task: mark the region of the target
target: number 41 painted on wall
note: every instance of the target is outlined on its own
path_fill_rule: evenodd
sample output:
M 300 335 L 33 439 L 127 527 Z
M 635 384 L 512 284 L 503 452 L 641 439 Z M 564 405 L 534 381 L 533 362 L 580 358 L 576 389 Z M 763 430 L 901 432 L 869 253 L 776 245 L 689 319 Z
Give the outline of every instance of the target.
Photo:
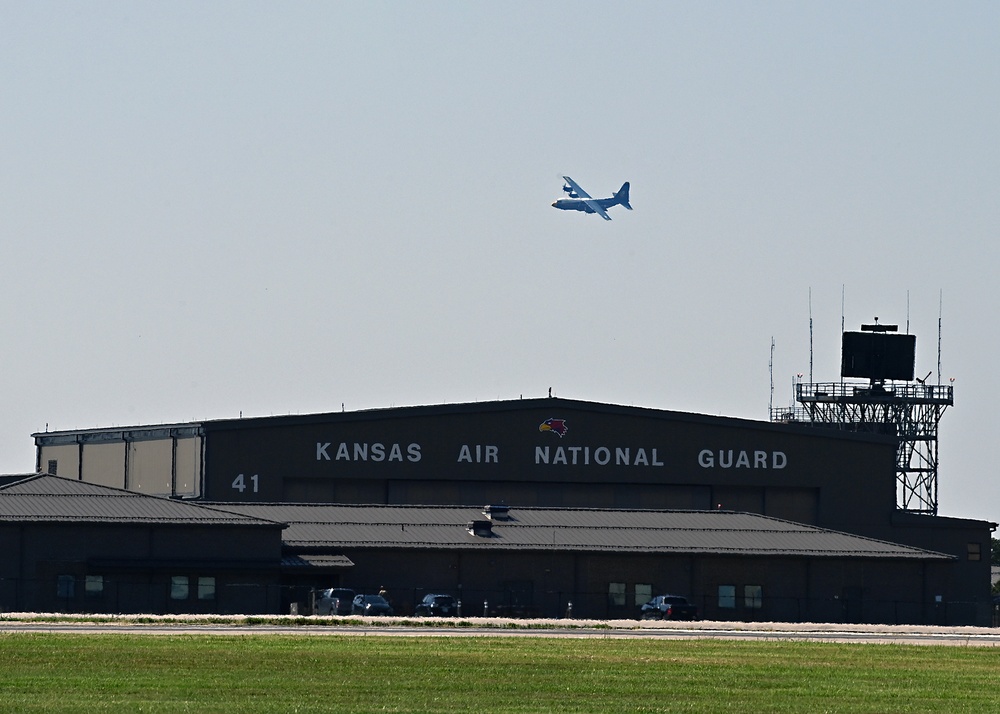
M 247 489 L 247 480 L 242 472 L 234 480 L 232 483 L 232 488 L 242 494 Z M 258 474 L 254 474 L 249 477 L 251 493 L 258 493 Z

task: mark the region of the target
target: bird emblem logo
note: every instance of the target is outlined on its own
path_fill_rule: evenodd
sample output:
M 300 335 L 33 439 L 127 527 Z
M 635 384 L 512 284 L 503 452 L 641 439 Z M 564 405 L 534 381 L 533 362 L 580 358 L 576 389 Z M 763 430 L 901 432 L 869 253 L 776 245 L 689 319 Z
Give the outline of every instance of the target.
M 541 423 L 539 427 L 539 432 L 553 432 L 561 438 L 568 432 L 568 428 L 564 419 L 549 418 Z

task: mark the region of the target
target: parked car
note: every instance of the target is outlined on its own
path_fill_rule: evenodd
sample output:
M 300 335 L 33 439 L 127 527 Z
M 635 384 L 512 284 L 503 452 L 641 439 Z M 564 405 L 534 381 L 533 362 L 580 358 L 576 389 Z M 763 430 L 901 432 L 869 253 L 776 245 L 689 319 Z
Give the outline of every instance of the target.
M 355 592 L 347 588 L 330 588 L 322 591 L 317 599 L 315 609 L 317 615 L 351 615 L 353 611 L 353 603 L 355 596 Z
M 385 598 L 380 595 L 370 595 L 358 594 L 353 600 L 353 614 L 358 615 L 372 616 L 377 615 L 393 615 L 393 610 L 390 604 Z
M 681 620 L 695 620 L 698 616 L 698 609 L 684 597 L 675 595 L 658 595 L 640 607 L 640 619 Z
M 454 616 L 457 612 L 457 605 L 455 599 L 451 595 L 433 594 L 427 594 L 415 609 L 416 616 Z

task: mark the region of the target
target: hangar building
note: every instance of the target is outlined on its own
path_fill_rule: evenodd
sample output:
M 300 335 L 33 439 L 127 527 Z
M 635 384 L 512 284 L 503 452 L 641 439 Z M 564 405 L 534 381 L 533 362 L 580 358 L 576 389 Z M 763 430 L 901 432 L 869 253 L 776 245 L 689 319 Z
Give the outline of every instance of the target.
M 901 558 L 916 570 L 896 580 L 894 600 L 914 603 L 905 621 L 931 617 L 957 623 L 984 623 L 989 616 L 990 523 L 901 512 L 896 507 L 895 437 L 551 398 L 129 427 L 36 433 L 37 471 L 83 482 L 178 500 L 213 502 L 215 508 L 236 508 L 249 517 L 285 522 L 285 517 L 254 514 L 243 507 L 277 508 L 279 504 L 366 505 L 373 523 L 386 521 L 387 507 L 508 505 L 514 514 L 543 509 L 580 520 L 571 527 L 583 527 L 591 508 L 627 522 L 627 513 L 680 511 L 744 513 L 936 553 L 931 567 L 921 558 Z M 657 576 L 671 569 L 648 555 L 645 578 L 630 572 L 628 581 L 609 572 L 603 598 L 619 603 L 608 588 L 624 587 L 629 613 L 647 586 L 683 590 L 704 602 L 719 603 L 718 585 L 754 585 Z M 406 538 L 389 550 L 368 547 L 356 552 L 352 539 L 332 539 L 310 545 L 312 555 L 360 552 L 364 557 L 336 580 L 349 586 L 356 573 L 400 573 L 395 560 Z M 865 577 L 846 579 L 835 592 L 796 586 L 796 597 L 884 602 L 880 570 L 868 567 Z M 549 590 L 540 561 L 537 576 L 512 579 L 497 573 L 482 589 L 539 593 Z M 753 567 L 803 584 L 810 578 L 794 576 L 787 559 L 755 555 Z M 429 559 L 434 546 L 409 545 L 410 555 Z M 441 576 L 440 587 L 457 588 L 466 584 Z M 436 583 L 397 583 L 402 592 Z M 705 551 L 720 556 L 706 530 Z M 690 571 L 704 572 L 701 558 L 696 556 Z M 478 570 L 463 567 L 463 581 Z M 378 587 L 381 583 L 355 582 L 358 586 Z
M 127 613 L 269 613 L 303 610 L 316 583 L 344 576 L 345 583 L 370 591 L 385 586 L 399 614 L 409 614 L 424 593 L 454 592 L 467 615 L 634 618 L 637 605 L 668 586 L 688 592 L 704 617 L 722 619 L 906 622 L 944 621 L 947 610 L 932 599 L 946 584 L 954 559 L 947 555 L 750 514 L 721 511 L 664 511 L 605 509 L 289 504 L 208 504 L 150 496 L 48 475 L 33 475 L 0 488 L 0 535 L 9 546 L 0 555 L 0 605 L 3 609 Z

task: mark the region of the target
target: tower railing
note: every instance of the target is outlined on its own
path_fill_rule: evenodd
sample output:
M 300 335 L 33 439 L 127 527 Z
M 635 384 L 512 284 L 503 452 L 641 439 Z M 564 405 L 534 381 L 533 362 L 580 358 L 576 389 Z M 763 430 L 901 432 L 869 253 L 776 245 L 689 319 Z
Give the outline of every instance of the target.
M 818 402 L 865 403 L 881 401 L 900 401 L 908 403 L 925 403 L 949 406 L 953 404 L 953 385 L 937 385 L 903 382 L 891 382 L 887 384 L 875 384 L 852 382 L 800 383 L 795 384 L 796 400 L 801 403 Z
M 771 410 L 771 422 L 797 423 L 856 432 L 884 434 L 898 438 L 897 459 L 897 508 L 905 511 L 936 515 L 938 507 L 937 492 L 938 449 L 937 442 L 938 425 L 945 410 L 954 404 L 953 386 L 905 382 L 841 382 L 795 383 L 796 406 Z

